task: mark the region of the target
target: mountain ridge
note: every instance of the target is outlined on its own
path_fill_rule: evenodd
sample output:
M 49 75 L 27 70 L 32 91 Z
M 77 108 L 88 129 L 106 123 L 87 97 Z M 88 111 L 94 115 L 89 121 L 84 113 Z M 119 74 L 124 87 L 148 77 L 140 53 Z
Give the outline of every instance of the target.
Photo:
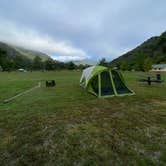
M 160 36 L 156 36 L 152 37 L 141 44 L 132 50 L 111 61 L 111 66 L 115 67 L 115 66 L 121 69 L 128 70 L 133 70 L 131 69 L 140 70 L 145 70 L 145 68 L 150 68 L 152 64 L 165 63 L 166 63 L 166 32 L 163 32 Z M 146 64 L 147 63 L 149 64 Z
M 25 57 L 31 60 L 32 60 L 37 56 L 39 56 L 42 60 L 43 61 L 47 60 L 48 58 L 52 58 L 46 54 L 39 51 L 29 49 L 18 46 L 17 46 L 10 44 L 9 44 L 5 42 L 0 41 L 0 49 L 4 49 L 7 53 L 7 55 L 10 51 L 11 54 L 10 55 L 11 57 L 13 52 L 13 56 L 17 55 Z

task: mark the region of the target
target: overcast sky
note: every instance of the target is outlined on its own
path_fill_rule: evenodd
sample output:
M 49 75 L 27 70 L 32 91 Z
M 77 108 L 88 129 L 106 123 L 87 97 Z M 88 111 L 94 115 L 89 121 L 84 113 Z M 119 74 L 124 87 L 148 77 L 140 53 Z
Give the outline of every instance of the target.
M 90 59 L 94 60 L 98 60 L 104 57 L 108 60 L 111 60 L 119 56 L 128 51 L 152 36 L 159 35 L 166 30 L 166 0 L 108 0 L 0 0 L 0 41 L 6 42 L 27 48 L 41 51 L 48 54 L 54 58 L 61 61 L 78 60 Z

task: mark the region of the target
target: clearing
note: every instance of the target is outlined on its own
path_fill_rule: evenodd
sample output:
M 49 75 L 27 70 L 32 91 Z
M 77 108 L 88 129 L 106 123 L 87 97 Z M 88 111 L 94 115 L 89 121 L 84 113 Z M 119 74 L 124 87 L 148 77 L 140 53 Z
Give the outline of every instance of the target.
M 88 94 L 79 87 L 79 80 L 82 72 L 77 71 L 58 71 L 56 72 L 47 72 L 17 73 L 13 72 L 9 73 L 0 73 L 0 103 L 4 100 L 18 94 L 23 91 L 31 88 L 41 81 L 41 87 L 30 92 L 22 96 L 7 104 L 0 104 L 0 161 L 0 165 L 67 165 L 148 165 L 166 166 L 166 82 L 162 84 L 153 84 L 150 86 L 136 80 L 147 73 L 125 72 L 123 74 L 128 86 L 137 94 L 133 96 L 106 98 L 108 99 L 99 99 L 92 95 Z M 58 85 L 54 88 L 45 88 L 45 80 L 54 79 Z M 166 75 L 164 75 L 165 81 L 166 81 Z

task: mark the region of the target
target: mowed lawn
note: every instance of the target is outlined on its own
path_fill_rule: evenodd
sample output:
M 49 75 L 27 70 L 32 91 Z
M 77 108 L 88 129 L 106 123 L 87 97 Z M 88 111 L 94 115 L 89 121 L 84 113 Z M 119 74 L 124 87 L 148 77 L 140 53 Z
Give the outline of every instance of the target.
M 133 96 L 106 98 L 108 99 L 99 99 L 87 93 L 79 87 L 79 80 L 82 72 L 77 71 L 59 71 L 54 72 L 10 73 L 0 73 L 0 103 L 4 100 L 32 87 L 41 82 L 41 87 L 7 104 L 0 104 L 0 166 L 11 165 L 31 165 L 48 166 L 63 165 L 67 166 L 74 165 L 100 165 L 104 166 L 115 165 L 134 166 L 132 165 L 145 166 L 166 166 L 166 75 L 164 75 L 165 84 L 153 84 L 149 86 L 143 83 L 139 83 L 137 80 L 147 73 L 126 72 L 122 73 L 129 87 L 137 94 Z M 58 85 L 54 88 L 45 88 L 45 80 L 54 79 Z

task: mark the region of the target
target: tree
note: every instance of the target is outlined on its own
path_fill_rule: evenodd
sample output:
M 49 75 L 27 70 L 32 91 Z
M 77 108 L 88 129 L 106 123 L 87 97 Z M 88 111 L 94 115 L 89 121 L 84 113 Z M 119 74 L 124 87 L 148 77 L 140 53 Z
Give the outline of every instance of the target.
M 55 61 L 55 69 L 59 69 L 57 70 L 61 69 L 65 69 L 65 63 L 63 62 Z
M 0 72 L 4 70 L 3 69 L 1 65 L 0 66 Z
M 135 57 L 134 58 L 134 62 L 133 69 L 135 69 L 137 71 L 144 71 L 143 67 L 144 61 L 145 58 L 149 56 L 143 53 L 137 53 Z
M 7 55 L 6 51 L 5 51 L 1 49 L 0 50 L 0 65 L 4 70 L 5 68 L 7 59 Z
M 85 69 L 85 65 L 81 64 L 80 64 L 76 67 L 81 70 Z
M 152 63 L 153 65 L 151 58 L 147 58 L 144 60 L 143 67 L 144 71 L 149 71 L 152 67 Z
M 124 61 L 124 62 L 121 63 L 120 68 L 122 70 L 128 70 L 128 63 Z
M 103 58 L 99 61 L 99 65 L 107 67 L 110 67 L 109 61 L 108 63 L 105 58 Z
M 46 60 L 45 63 L 45 69 L 48 70 L 54 70 L 55 68 L 55 61 L 52 59 L 50 58 Z
M 35 70 L 40 70 L 44 68 L 44 66 L 42 60 L 39 56 L 36 56 L 33 60 L 32 65 L 32 69 Z
M 66 64 L 66 69 L 71 70 L 77 69 L 75 68 L 77 67 L 72 61 L 67 63 Z

